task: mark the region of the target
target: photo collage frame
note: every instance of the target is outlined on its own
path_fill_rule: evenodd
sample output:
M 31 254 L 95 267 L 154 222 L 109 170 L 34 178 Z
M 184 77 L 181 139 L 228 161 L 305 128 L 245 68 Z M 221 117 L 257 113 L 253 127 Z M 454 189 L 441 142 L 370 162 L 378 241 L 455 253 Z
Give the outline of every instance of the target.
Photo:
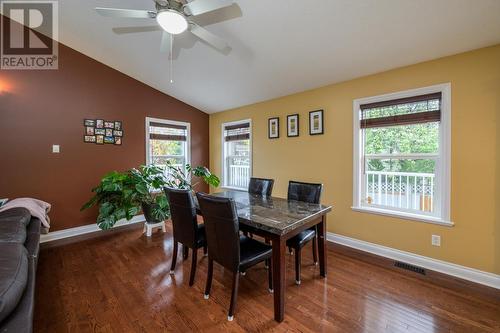
M 84 143 L 103 144 L 107 144 L 122 145 L 123 136 L 123 132 L 122 121 L 111 121 L 100 119 L 84 119 Z

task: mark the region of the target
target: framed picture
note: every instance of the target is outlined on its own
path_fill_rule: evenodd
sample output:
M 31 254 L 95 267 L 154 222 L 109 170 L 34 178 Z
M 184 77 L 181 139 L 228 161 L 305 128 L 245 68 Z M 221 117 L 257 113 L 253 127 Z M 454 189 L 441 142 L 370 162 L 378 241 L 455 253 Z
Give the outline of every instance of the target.
M 95 120 L 91 119 L 84 119 L 84 126 L 94 127 L 95 125 Z
M 309 112 L 309 134 L 311 135 L 315 135 L 324 134 L 324 133 L 323 110 L 315 110 L 317 111 L 313 111 Z
M 84 143 L 106 144 L 122 145 L 123 136 L 122 121 L 109 121 L 102 119 L 84 119 Z
M 85 135 L 84 138 L 84 142 L 91 143 L 95 143 L 96 141 L 96 136 L 92 135 Z
M 295 137 L 299 136 L 299 116 L 298 114 L 294 114 L 292 115 L 288 115 L 287 118 L 287 136 L 290 137 Z
M 268 138 L 270 139 L 279 138 L 279 118 L 277 117 L 273 118 L 269 118 L 268 123 Z

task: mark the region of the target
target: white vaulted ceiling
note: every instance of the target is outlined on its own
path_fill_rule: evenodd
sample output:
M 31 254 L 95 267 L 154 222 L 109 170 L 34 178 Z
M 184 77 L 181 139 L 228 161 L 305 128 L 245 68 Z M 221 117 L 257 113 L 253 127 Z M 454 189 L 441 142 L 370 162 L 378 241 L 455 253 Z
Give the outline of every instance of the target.
M 170 84 L 168 54 L 160 53 L 160 31 L 123 35 L 115 35 L 111 29 L 117 27 L 155 25 L 155 20 L 106 18 L 99 15 L 93 10 L 95 6 L 154 10 L 153 0 L 59 0 L 59 33 L 61 42 L 103 63 L 208 113 L 216 112 L 394 68 L 482 47 L 500 43 L 500 0 L 236 0 L 237 6 L 198 18 L 203 23 L 213 23 L 205 27 L 229 42 L 234 50 L 226 57 L 187 33 L 180 34 L 175 43 L 182 46 L 174 65 L 174 83 Z M 213 21 L 235 17 L 218 23 Z

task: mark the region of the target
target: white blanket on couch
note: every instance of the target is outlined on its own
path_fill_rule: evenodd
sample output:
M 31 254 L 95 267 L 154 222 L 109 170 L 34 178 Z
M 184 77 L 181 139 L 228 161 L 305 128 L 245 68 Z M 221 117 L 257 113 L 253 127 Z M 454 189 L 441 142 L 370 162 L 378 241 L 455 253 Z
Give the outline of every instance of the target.
M 32 216 L 39 219 L 45 228 L 50 228 L 50 220 L 48 214 L 52 206 L 48 203 L 37 199 L 29 198 L 18 198 L 7 202 L 7 203 L 0 207 L 0 212 L 13 208 L 21 207 L 29 210 Z

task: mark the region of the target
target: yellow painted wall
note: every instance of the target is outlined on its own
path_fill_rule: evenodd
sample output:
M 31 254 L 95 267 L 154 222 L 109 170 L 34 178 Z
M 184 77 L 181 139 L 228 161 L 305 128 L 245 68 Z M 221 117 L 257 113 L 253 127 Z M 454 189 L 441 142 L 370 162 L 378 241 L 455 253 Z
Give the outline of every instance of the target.
M 497 147 L 496 156 L 496 203 L 496 220 L 495 237 L 494 235 L 496 245 L 495 256 L 496 269 L 495 270 L 497 273 L 500 272 L 500 160 L 499 162 L 500 156 L 500 92 L 496 99 L 496 149 Z M 500 81 L 500 79 L 496 80 Z
M 500 183 L 498 162 L 499 156 L 497 131 L 500 125 L 496 124 L 500 110 L 500 45 L 491 47 L 397 69 L 256 104 L 210 115 L 210 167 L 217 174 L 221 174 L 221 123 L 248 118 L 253 120 L 253 176 L 275 178 L 274 196 L 286 197 L 287 185 L 289 179 L 325 183 L 322 203 L 334 205 L 333 211 L 329 216 L 328 231 L 386 246 L 490 272 L 500 273 L 499 245 L 500 229 L 495 227 L 498 217 L 499 194 L 496 189 Z M 452 179 L 451 218 L 456 226 L 448 227 L 352 211 L 353 115 L 352 104 L 354 99 L 438 84 L 452 82 Z M 325 135 L 313 136 L 308 135 L 308 112 L 317 109 L 325 109 Z M 296 138 L 286 138 L 286 115 L 300 113 L 300 136 Z M 272 140 L 267 139 L 267 118 L 280 116 L 280 138 Z M 442 247 L 431 247 L 431 234 L 442 235 Z

